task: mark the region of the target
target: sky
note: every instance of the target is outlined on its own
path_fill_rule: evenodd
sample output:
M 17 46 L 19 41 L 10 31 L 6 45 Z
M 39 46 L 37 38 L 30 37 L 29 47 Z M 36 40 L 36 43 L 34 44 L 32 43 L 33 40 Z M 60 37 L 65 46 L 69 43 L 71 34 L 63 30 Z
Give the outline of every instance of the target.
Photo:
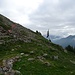
M 62 36 L 63 37 L 70 35 L 75 35 L 75 0 L 0 0 L 0 14 L 2 14 L 7 17 L 11 20 L 15 22 L 19 23 L 25 27 L 26 27 L 34 31 L 38 30 L 39 31 L 44 35 L 45 34 L 46 34 L 48 29 L 49 29 L 50 35 Z

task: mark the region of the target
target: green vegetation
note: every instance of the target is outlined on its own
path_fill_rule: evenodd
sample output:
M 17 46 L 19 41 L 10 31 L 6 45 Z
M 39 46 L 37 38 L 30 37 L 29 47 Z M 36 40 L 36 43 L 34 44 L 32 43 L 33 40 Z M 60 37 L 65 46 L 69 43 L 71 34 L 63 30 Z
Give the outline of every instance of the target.
M 9 25 L 7 26 L 0 21 L 0 26 L 1 26 L 6 30 L 8 30 L 12 27 Z
M 8 30 L 12 27 L 9 25 L 5 25 L 2 18 L 0 16 L 0 26 L 1 26 L 6 30 Z
M 75 53 L 75 48 L 71 47 L 73 46 L 68 45 L 65 49 L 71 52 Z
M 0 60 L 5 59 L 7 59 L 13 57 L 17 55 L 21 55 L 19 54 L 21 53 L 30 54 L 30 55 L 28 57 L 24 56 L 21 57 L 21 61 L 18 61 L 14 63 L 14 67 L 12 67 L 16 70 L 18 70 L 23 74 L 21 75 L 26 75 L 24 74 L 29 75 L 61 75 L 59 74 L 64 75 L 73 75 L 75 74 L 75 70 L 73 69 L 75 69 L 75 65 L 69 61 L 71 60 L 75 61 L 74 57 L 75 58 L 73 53 L 67 52 L 69 53 L 65 53 L 62 48 L 62 47 L 59 46 L 49 42 L 49 41 L 41 37 L 37 38 L 41 40 L 36 41 L 32 40 L 33 41 L 29 43 L 25 43 L 22 41 L 18 41 L 14 43 L 10 42 L 11 43 L 7 43 L 4 45 L 5 44 L 0 45 Z M 46 61 L 50 63 L 51 65 L 52 66 L 48 66 L 44 64 L 39 60 L 35 57 L 40 56 L 41 56 L 45 53 L 49 54 L 48 55 L 47 58 L 46 56 L 44 61 Z M 59 57 L 59 59 L 57 60 L 53 60 L 51 57 L 55 55 L 58 55 Z M 35 58 L 35 60 L 33 61 L 28 61 L 28 58 Z M 34 51 L 34 54 L 31 54 L 30 53 L 30 51 Z M 11 50 L 14 49 L 14 51 Z M 70 73 L 73 72 L 72 74 Z

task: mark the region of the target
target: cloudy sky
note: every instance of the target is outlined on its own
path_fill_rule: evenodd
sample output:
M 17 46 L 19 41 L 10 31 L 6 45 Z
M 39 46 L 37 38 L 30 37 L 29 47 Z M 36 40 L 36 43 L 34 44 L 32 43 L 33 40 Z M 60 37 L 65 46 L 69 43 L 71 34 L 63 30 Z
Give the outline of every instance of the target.
M 75 0 L 0 0 L 0 13 L 11 19 L 11 20 L 21 24 L 26 27 L 33 30 L 34 31 L 38 30 L 39 31 L 43 34 L 46 34 L 46 31 L 49 29 L 51 35 L 63 36 L 74 35 L 75 35 Z

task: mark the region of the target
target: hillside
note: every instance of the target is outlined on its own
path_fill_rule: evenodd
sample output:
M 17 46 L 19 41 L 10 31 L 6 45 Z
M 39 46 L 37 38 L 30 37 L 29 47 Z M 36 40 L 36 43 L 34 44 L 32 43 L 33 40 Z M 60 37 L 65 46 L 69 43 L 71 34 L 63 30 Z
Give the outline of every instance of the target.
M 70 45 L 74 47 L 75 47 L 75 35 L 69 35 L 68 37 L 59 39 L 54 41 L 54 43 L 61 45 L 63 48 L 68 47 L 66 46 Z
M 0 16 L 0 73 L 1 73 L 0 75 L 75 75 L 75 56 L 74 54 L 63 49 L 61 46 L 54 44 L 46 39 L 38 32 L 34 32 L 24 27 L 19 24 L 15 23 L 11 21 L 5 17 L 1 15 Z

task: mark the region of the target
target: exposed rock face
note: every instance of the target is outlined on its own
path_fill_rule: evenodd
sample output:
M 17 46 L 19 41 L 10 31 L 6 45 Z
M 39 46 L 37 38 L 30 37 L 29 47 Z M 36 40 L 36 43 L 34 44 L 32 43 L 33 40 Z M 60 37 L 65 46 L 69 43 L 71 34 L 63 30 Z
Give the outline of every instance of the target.
M 19 60 L 20 57 L 18 56 L 15 57 L 10 59 L 4 60 L 3 61 L 3 66 L 0 67 L 0 74 L 7 75 L 15 75 L 15 74 L 19 75 L 20 73 L 20 71 L 15 70 L 11 69 L 13 68 L 13 64 L 14 62 Z

